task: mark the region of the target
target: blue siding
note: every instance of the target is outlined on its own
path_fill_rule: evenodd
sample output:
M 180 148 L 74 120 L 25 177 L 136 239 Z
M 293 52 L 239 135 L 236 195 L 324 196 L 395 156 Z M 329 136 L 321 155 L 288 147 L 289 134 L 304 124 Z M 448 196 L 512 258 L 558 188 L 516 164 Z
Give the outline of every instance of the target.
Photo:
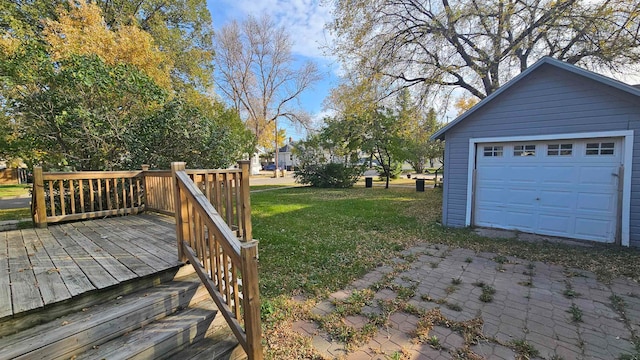
M 444 189 L 443 224 L 455 227 L 465 226 L 467 193 L 469 138 L 500 137 L 625 130 L 640 130 L 640 98 L 593 80 L 577 75 L 548 64 L 544 64 L 465 119 L 449 129 L 446 133 L 445 175 L 446 183 Z M 632 246 L 640 246 L 640 132 L 636 132 L 634 136 L 630 228 L 630 241 Z

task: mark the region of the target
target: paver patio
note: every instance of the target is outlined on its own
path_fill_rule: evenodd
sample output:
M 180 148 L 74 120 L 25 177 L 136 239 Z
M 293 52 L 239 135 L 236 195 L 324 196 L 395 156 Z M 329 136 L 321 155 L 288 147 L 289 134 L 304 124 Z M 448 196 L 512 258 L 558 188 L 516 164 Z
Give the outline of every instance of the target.
M 541 358 L 546 359 L 615 359 L 625 354 L 635 354 L 634 340 L 640 327 L 640 285 L 630 280 L 619 278 L 607 283 L 599 282 L 593 273 L 510 257 L 501 257 L 491 253 L 481 253 L 439 245 L 423 245 L 405 251 L 403 258 L 394 260 L 395 266 L 382 266 L 316 305 L 312 311 L 314 319 L 295 322 L 294 329 L 304 335 L 312 337 L 314 348 L 328 358 L 365 359 L 449 359 L 453 358 L 486 359 Z M 330 322 L 339 325 L 333 337 L 318 324 Z M 338 341 L 336 333 L 351 334 L 349 345 Z M 365 302 L 345 312 L 345 306 L 364 296 Z

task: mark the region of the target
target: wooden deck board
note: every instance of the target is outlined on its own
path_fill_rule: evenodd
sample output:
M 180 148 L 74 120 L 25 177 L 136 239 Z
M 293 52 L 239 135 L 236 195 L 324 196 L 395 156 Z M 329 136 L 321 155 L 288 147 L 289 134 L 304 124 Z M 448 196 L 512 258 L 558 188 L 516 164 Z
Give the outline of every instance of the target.
M 13 312 L 16 313 L 42 307 L 44 304 L 42 300 L 40 292 L 37 286 L 35 275 L 27 254 L 22 237 L 21 232 L 17 231 L 11 231 L 7 233 L 7 237 L 9 260 L 9 275 L 11 283 L 12 302 Z
M 170 233 L 167 235 L 166 229 L 156 232 L 148 222 L 145 227 L 134 219 L 138 216 L 129 216 L 127 219 L 127 227 L 123 227 L 123 231 L 129 234 L 129 239 L 140 247 L 151 250 L 149 252 L 167 262 L 174 264 L 178 264 L 177 251 L 175 240 L 175 233 Z M 115 219 L 104 219 L 105 222 L 112 225 L 115 225 Z M 173 240 L 170 244 L 167 240 L 173 234 Z M 141 231 L 143 235 L 141 237 Z
M 123 282 L 135 278 L 136 274 L 116 259 L 107 251 L 103 247 L 102 242 L 96 243 L 78 231 L 79 230 L 72 223 L 61 225 L 61 226 L 73 239 L 77 243 L 113 277 L 119 282 Z
M 175 255 L 171 256 L 163 250 L 158 251 L 157 247 L 150 246 L 146 239 L 152 235 L 150 235 L 133 230 L 128 231 L 126 227 L 120 227 L 114 230 L 114 224 L 108 221 L 110 219 L 103 219 L 105 220 L 98 223 L 97 221 L 95 225 L 102 226 L 104 231 L 111 231 L 125 242 L 129 245 L 126 246 L 138 251 L 135 255 L 156 270 L 162 270 L 179 264 Z
M 32 265 L 38 287 L 45 305 L 67 299 L 71 297 L 70 293 L 53 263 L 36 233 L 34 229 L 26 229 L 22 231 L 22 236 L 28 256 Z
M 98 290 L 118 283 L 118 281 L 113 277 L 89 254 L 78 244 L 74 240 L 62 225 L 55 225 L 48 228 L 51 233 L 76 263 L 84 274 L 88 277 L 91 282 Z
M 105 288 L 138 277 L 143 277 L 169 269 L 181 264 L 177 259 L 174 225 L 166 219 L 156 220 L 154 215 L 119 217 L 58 225 L 52 225 L 44 229 L 29 229 L 0 232 L 0 318 L 43 307 L 99 289 Z
M 125 249 L 131 243 L 125 243 L 118 237 L 117 233 L 108 233 L 98 226 L 95 226 L 96 222 L 79 222 L 73 224 L 78 231 L 93 241 L 101 244 L 104 250 L 108 251 L 111 255 L 139 277 L 151 274 L 156 270 L 143 261 Z
M 7 232 L 0 232 L 0 318 L 7 316 L 12 314 L 12 307 L 10 286 L 8 257 L 7 238 Z
M 35 229 L 36 233 L 61 277 L 61 279 L 68 290 L 71 296 L 74 296 L 96 289 L 91 282 L 72 258 L 62 247 L 48 229 Z

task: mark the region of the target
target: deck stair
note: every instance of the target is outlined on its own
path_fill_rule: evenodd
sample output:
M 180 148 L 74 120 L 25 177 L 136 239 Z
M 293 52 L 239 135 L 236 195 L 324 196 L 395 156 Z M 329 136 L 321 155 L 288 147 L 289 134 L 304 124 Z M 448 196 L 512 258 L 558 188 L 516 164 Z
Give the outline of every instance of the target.
M 123 295 L 117 295 L 111 291 L 106 301 L 68 314 L 55 319 L 0 338 L 0 360 L 11 359 L 163 359 L 171 358 L 188 359 L 240 359 L 246 356 L 206 290 L 190 266 L 184 266 L 171 281 Z M 38 311 L 24 316 L 26 321 L 32 322 Z M 69 308 L 74 308 L 73 304 L 69 304 Z

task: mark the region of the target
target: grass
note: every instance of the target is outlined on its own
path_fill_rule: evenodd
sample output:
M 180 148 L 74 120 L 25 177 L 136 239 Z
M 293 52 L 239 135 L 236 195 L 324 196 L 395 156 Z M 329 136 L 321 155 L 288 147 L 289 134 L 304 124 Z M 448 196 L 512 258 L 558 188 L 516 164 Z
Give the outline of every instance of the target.
M 581 309 L 575 304 L 572 304 L 568 311 L 571 315 L 571 318 L 572 322 L 582 322 L 582 317 L 583 313 Z
M 260 185 L 254 185 L 250 186 L 250 191 L 262 191 L 279 189 L 286 188 L 294 186 L 300 186 L 300 184 L 297 184 L 292 182 L 291 184 L 280 184 Z
M 439 193 L 432 191 L 420 193 L 406 189 L 353 189 L 327 190 L 308 188 L 293 188 L 252 194 L 252 214 L 254 237 L 259 240 L 261 284 L 261 294 L 267 298 L 283 294 L 292 295 L 303 293 L 309 295 L 322 294 L 340 289 L 376 266 L 385 262 L 405 248 L 418 243 L 426 223 L 410 212 L 417 207 L 422 208 L 426 198 L 439 205 L 422 211 L 430 220 L 440 216 Z
M 30 195 L 29 189 L 31 189 L 31 185 L 21 184 L 17 184 L 15 185 L 0 185 L 0 198 L 9 197 L 14 197 L 19 196 Z
M 4 209 L 0 210 L 0 221 L 13 220 L 18 220 L 27 219 L 31 217 L 30 208 L 19 208 L 17 209 Z

